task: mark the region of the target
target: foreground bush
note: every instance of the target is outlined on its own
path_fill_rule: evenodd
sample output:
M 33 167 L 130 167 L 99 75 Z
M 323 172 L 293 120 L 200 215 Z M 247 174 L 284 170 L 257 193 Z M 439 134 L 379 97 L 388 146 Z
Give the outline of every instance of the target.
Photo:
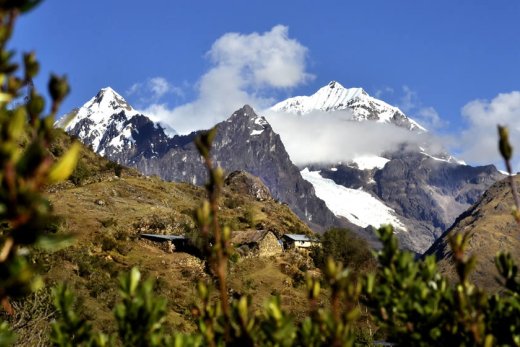
M 196 143 L 209 171 L 208 198 L 195 213 L 201 250 L 206 256 L 211 281 L 199 282 L 196 304 L 192 309 L 193 318 L 197 323 L 197 330 L 189 334 L 165 334 L 166 301 L 153 295 L 153 283 L 149 280 L 142 282 L 137 268 L 120 277 L 120 301 L 113 310 L 118 332 L 108 335 L 92 330 L 92 325 L 75 311 L 74 294 L 64 285 L 54 288 L 54 300 L 58 316 L 52 325 L 51 340 L 55 346 L 350 346 L 358 343 L 371 343 L 370 338 L 376 335 L 389 342 L 412 346 L 471 346 L 520 345 L 520 283 L 517 277 L 518 267 L 508 254 L 499 254 L 496 259 L 498 274 L 504 286 L 502 294 L 490 295 L 474 286 L 468 278 L 476 259 L 464 255 L 470 235 L 454 235 L 451 240 L 453 259 L 458 275 L 458 282 L 451 285 L 438 271 L 434 257 L 416 261 L 411 253 L 399 250 L 392 228 L 388 226 L 377 230 L 383 247 L 377 254 L 376 272 L 355 276 L 341 263 L 330 258 L 323 262 L 323 280 L 307 278 L 308 316 L 302 320 L 297 320 L 282 309 L 278 298 L 274 297 L 266 303 L 264 309 L 253 312 L 248 296 L 229 297 L 227 285 L 228 262 L 231 254 L 230 229 L 219 223 L 219 200 L 223 183 L 223 171 L 213 167 L 210 156 L 211 144 L 216 132 L 212 130 L 198 138 Z M 0 1 L 0 222 L 0 301 L 6 313 L 15 313 L 9 299 L 29 294 L 41 285 L 25 254 L 34 246 L 54 246 L 60 241 L 47 232 L 49 224 L 55 222 L 50 206 L 41 193 L 45 185 L 65 179 L 73 172 L 79 149 L 76 145 L 58 160 L 47 150 L 52 140 L 52 124 L 59 105 L 69 90 L 64 78 L 51 77 L 49 91 L 52 101 L 49 114 L 44 116 L 44 99 L 32 87 L 32 79 L 39 69 L 33 53 L 24 55 L 23 74 L 17 77 L 18 66 L 12 60 L 14 53 L 5 49 L 18 15 L 38 5 L 38 0 Z M 362 339 L 358 329 L 362 308 L 368 311 L 376 331 Z M 0 346 L 12 344 L 15 338 L 6 321 L 0 321 Z M 508 164 L 512 151 L 507 139 L 507 131 L 501 128 L 500 149 Z M 325 306 L 318 300 L 322 286 L 326 286 L 330 299 Z M 22 96 L 25 89 L 28 98 L 19 106 L 12 103 Z M 518 208 L 514 216 L 520 221 Z M 351 261 L 347 253 L 342 260 Z
M 110 345 L 114 344 L 152 346 L 170 345 L 207 346 L 352 346 L 359 342 L 370 343 L 372 336 L 366 337 L 359 333 L 359 319 L 362 307 L 369 311 L 378 337 L 399 345 L 422 346 L 446 345 L 464 346 L 520 345 L 520 307 L 517 268 L 509 255 L 499 254 L 496 260 L 498 272 L 504 284 L 503 294 L 489 295 L 469 282 L 469 275 L 475 264 L 475 258 L 464 256 L 470 235 L 457 234 L 451 238 L 453 260 L 460 280 L 451 286 L 447 279 L 438 272 L 435 258 L 431 256 L 417 261 L 412 253 L 399 250 L 397 241 L 390 226 L 380 228 L 377 232 L 383 247 L 376 255 L 377 265 L 375 272 L 356 276 L 330 257 L 323 268 L 323 282 L 308 277 L 307 282 L 309 313 L 305 319 L 298 321 L 283 310 L 277 297 L 266 303 L 263 310 L 252 312 L 249 297 L 229 298 L 226 283 L 228 260 L 231 249 L 229 242 L 229 229 L 220 225 L 218 218 L 218 201 L 222 185 L 222 170 L 212 168 L 209 152 L 214 129 L 198 139 L 197 145 L 206 162 L 209 171 L 208 198 L 196 212 L 203 249 L 207 254 L 208 270 L 215 281 L 198 283 L 198 303 L 192 310 L 198 329 L 192 334 L 165 334 L 162 329 L 165 318 L 164 301 L 152 297 L 151 282 L 139 283 L 139 272 L 135 269 L 128 275 L 121 278 L 120 290 L 123 301 L 115 310 L 119 331 L 119 335 L 107 336 L 91 331 L 88 324 L 75 317 L 70 292 L 63 289 L 57 292 L 58 308 L 65 319 L 58 320 L 53 326 L 53 342 L 64 347 L 72 341 L 74 345 Z M 318 302 L 322 282 L 330 293 L 329 303 L 321 307 Z
M 331 228 L 324 233 L 321 237 L 321 246 L 312 248 L 310 253 L 316 267 L 323 269 L 326 265 L 329 256 L 334 260 L 341 263 L 354 270 L 373 268 L 374 259 L 367 241 L 356 235 L 348 229 L 342 228 Z
M 28 257 L 31 247 L 50 248 L 58 246 L 61 240 L 52 232 L 50 226 L 56 223 L 57 219 L 52 215 L 51 206 L 41 193 L 46 185 L 67 179 L 73 170 L 77 159 L 80 147 L 77 143 L 58 160 L 49 149 L 54 133 L 53 127 L 54 119 L 59 106 L 70 90 L 65 78 L 54 76 L 50 78 L 48 87 L 51 100 L 47 113 L 43 96 L 37 92 L 31 80 L 38 74 L 39 66 L 34 53 L 24 53 L 21 64 L 15 61 L 15 50 L 6 48 L 19 15 L 28 12 L 40 2 L 36 0 L 0 1 L 0 226 L 0 302 L 3 310 L 10 316 L 15 316 L 15 309 L 11 303 L 11 299 L 25 296 L 42 286 L 42 281 L 36 274 Z M 15 339 L 3 318 L 0 322 L 0 345 L 7 345 Z M 62 152 L 54 150 L 55 155 Z

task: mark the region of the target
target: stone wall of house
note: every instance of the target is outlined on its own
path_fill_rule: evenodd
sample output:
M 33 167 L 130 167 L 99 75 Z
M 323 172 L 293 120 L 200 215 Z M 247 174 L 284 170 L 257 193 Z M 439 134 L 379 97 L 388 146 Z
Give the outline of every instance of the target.
M 270 232 L 259 242 L 259 246 L 258 255 L 261 256 L 265 257 L 277 255 L 282 253 L 283 249 L 275 235 L 271 232 Z

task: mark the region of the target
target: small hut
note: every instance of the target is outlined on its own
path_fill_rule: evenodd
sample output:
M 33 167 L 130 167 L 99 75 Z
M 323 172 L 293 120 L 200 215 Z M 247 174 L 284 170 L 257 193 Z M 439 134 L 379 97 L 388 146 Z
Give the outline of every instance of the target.
M 318 240 L 310 237 L 304 234 L 284 234 L 282 238 L 284 247 L 286 249 L 308 249 L 313 246 L 318 246 L 322 243 Z
M 265 230 L 247 230 L 243 231 L 236 231 L 232 233 L 231 243 L 243 253 L 254 254 L 261 257 L 266 257 L 276 255 L 282 253 L 283 249 L 281 243 L 273 232 Z

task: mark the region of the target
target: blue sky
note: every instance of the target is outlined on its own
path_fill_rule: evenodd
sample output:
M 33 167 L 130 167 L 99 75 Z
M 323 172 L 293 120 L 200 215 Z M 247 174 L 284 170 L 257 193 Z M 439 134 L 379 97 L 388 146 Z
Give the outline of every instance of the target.
M 289 53 L 294 54 L 288 63 L 295 67 L 297 75 L 283 83 L 270 80 L 265 83 L 253 82 L 247 78 L 224 80 L 228 83 L 241 83 L 242 99 L 252 96 L 258 101 L 278 101 L 290 96 L 310 94 L 331 80 L 337 80 L 347 87 L 363 87 L 371 94 L 400 107 L 411 116 L 428 123 L 435 133 L 456 138 L 479 139 L 483 143 L 491 142 L 490 123 L 520 121 L 520 96 L 514 92 L 520 90 L 520 3 L 515 0 L 387 1 L 252 1 L 141 1 L 99 0 L 83 1 L 47 0 L 35 11 L 20 19 L 12 45 L 21 50 L 36 50 L 42 64 L 43 75 L 36 83 L 42 87 L 50 71 L 68 74 L 72 87 L 72 93 L 62 108 L 64 112 L 81 105 L 103 87 L 110 85 L 135 106 L 145 110 L 160 104 L 167 111 L 200 99 L 206 76 L 230 62 L 221 56 L 230 46 L 215 48 L 219 39 L 230 33 L 240 33 L 235 38 L 248 48 L 255 32 L 261 37 L 285 38 L 282 43 Z M 494 152 L 485 155 L 474 146 L 461 146 L 460 153 L 476 163 L 489 161 Z M 283 29 L 279 37 L 273 34 L 279 25 Z M 269 44 L 263 41 L 268 46 L 251 53 L 267 51 Z

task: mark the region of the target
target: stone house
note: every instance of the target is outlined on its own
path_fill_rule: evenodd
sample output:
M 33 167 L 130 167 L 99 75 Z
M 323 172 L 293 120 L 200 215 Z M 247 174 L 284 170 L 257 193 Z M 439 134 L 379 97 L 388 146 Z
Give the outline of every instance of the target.
M 265 257 L 277 255 L 283 253 L 283 248 L 281 243 L 273 232 L 265 230 L 247 230 L 243 231 L 236 231 L 232 233 L 231 244 L 243 255 L 253 254 L 261 257 Z
M 310 237 L 304 234 L 284 234 L 282 238 L 283 242 L 284 249 L 308 249 L 313 246 L 318 246 L 322 243 L 318 240 Z

